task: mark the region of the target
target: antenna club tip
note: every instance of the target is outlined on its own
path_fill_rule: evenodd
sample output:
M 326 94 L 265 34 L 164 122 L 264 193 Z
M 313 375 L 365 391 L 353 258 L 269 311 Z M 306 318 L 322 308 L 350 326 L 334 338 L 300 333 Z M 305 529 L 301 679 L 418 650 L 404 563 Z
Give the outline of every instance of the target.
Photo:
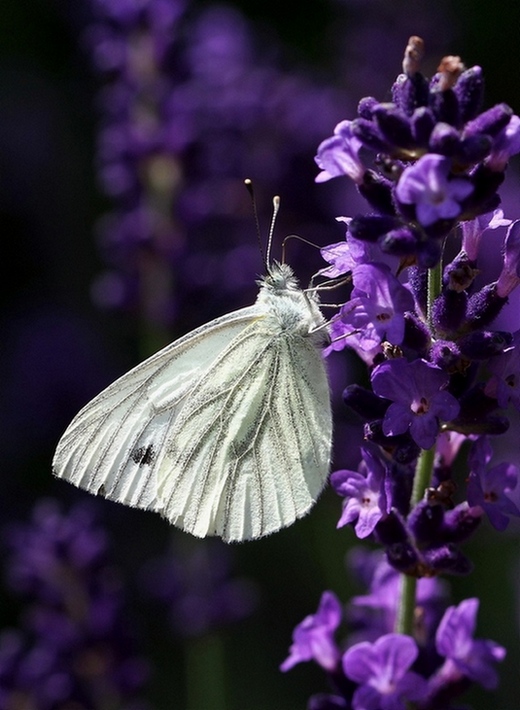
M 273 204 L 275 208 L 278 208 L 280 205 L 280 197 L 279 195 L 275 195 L 273 198 Z
M 245 180 L 244 178 L 244 183 L 247 187 L 248 186 L 252 185 L 252 180 L 250 178 L 246 178 Z

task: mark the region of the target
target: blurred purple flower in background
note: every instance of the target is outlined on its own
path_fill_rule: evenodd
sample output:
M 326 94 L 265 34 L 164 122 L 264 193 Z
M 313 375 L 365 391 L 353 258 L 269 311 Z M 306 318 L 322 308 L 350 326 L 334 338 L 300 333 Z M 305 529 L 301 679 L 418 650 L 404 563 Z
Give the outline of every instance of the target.
M 208 540 L 191 549 L 177 546 L 168 554 L 160 558 L 149 560 L 143 571 L 143 582 L 150 596 L 167 607 L 169 619 L 174 632 L 184 636 L 200 636 L 217 631 L 223 627 L 246 618 L 254 612 L 258 603 L 258 589 L 250 579 L 232 577 L 232 550 L 218 540 Z
M 118 571 L 109 561 L 107 535 L 97 521 L 92 506 L 85 504 L 77 505 L 67 514 L 62 513 L 54 500 L 43 500 L 34 508 L 32 520 L 26 524 L 14 524 L 3 532 L 9 550 L 6 571 L 9 590 L 27 602 L 21 626 L 17 631 L 4 631 L 0 637 L 0 702 L 3 707 L 37 707 L 43 710 L 67 707 L 90 710 L 118 707 L 139 710 L 149 707 L 140 699 L 149 673 L 147 662 L 137 654 L 132 622 L 126 614 L 122 581 Z
M 340 114 L 340 102 L 333 89 L 314 83 L 302 73 L 282 71 L 271 52 L 261 51 L 253 29 L 237 10 L 224 6 L 196 7 L 181 1 L 149 0 L 138 5 L 91 0 L 94 18 L 83 39 L 96 67 L 106 79 L 99 97 L 100 121 L 97 161 L 102 190 L 114 201 L 114 211 L 103 219 L 99 228 L 108 270 L 96 280 L 94 296 L 101 304 L 138 309 L 147 321 L 164 327 L 186 317 L 185 308 L 195 292 L 209 292 L 217 302 L 223 289 L 240 293 L 251 285 L 262 263 L 254 239 L 248 199 L 242 183 L 247 176 L 260 183 L 263 193 L 275 193 L 284 185 L 284 211 L 293 209 L 290 193 L 292 172 L 321 134 L 327 131 Z M 301 222 L 319 219 L 318 203 L 312 196 L 305 207 L 300 195 L 297 229 Z

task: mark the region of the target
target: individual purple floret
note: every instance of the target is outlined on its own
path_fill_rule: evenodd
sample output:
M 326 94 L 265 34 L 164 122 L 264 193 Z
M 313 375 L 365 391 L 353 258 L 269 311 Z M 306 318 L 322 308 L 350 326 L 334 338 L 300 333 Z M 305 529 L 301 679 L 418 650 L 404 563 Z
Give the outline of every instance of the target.
M 500 531 L 504 530 L 508 525 L 510 516 L 520 516 L 520 511 L 509 495 L 516 488 L 518 481 L 518 467 L 512 463 L 505 462 L 491 468 L 487 467 L 493 453 L 488 437 L 481 437 L 473 445 L 469 459 L 470 467 L 470 473 L 467 490 L 468 503 L 472 506 L 480 506 L 485 512 L 494 528 Z
M 361 447 L 362 459 L 359 472 L 344 470 L 335 471 L 331 477 L 331 483 L 336 492 L 345 499 L 342 515 L 337 525 L 338 528 L 353 522 L 356 534 L 361 539 L 371 534 L 379 521 L 388 511 L 386 487 L 386 465 L 377 451 L 377 447 L 366 446 Z
M 511 220 L 504 218 L 504 213 L 500 208 L 491 213 L 478 216 L 472 220 L 464 221 L 461 226 L 462 232 L 462 248 L 470 261 L 474 261 L 478 258 L 480 242 L 484 233 L 487 229 L 494 229 L 504 226 L 510 226 Z
M 492 689 L 496 687 L 498 679 L 494 665 L 505 658 L 506 652 L 504 648 L 492 641 L 473 638 L 479 605 L 479 599 L 474 598 L 465 600 L 457 606 L 452 606 L 447 609 L 439 625 L 436 636 L 436 645 L 438 653 L 446 659 L 444 664 L 433 679 L 432 686 L 438 686 L 441 680 L 443 684 L 456 682 L 460 677 L 466 677 L 488 689 Z
M 520 220 L 516 220 L 509 226 L 504 246 L 504 261 L 503 268 L 497 280 L 496 289 L 497 295 L 501 298 L 507 297 L 520 283 Z
M 421 358 L 409 363 L 403 358 L 397 358 L 383 363 L 374 370 L 371 380 L 374 391 L 377 395 L 393 401 L 383 418 L 383 432 L 388 436 L 400 435 L 409 430 L 414 441 L 425 450 L 432 447 L 439 432 L 440 421 L 449 421 L 457 416 L 460 406 L 455 397 L 445 390 L 449 377 L 442 371 Z
M 341 320 L 346 332 L 354 333 L 345 343 L 362 350 L 372 350 L 385 340 L 395 345 L 401 344 L 404 336 L 405 324 L 404 313 L 414 308 L 414 300 L 412 295 L 391 272 L 387 264 L 361 264 L 354 268 L 352 278 L 354 287 L 349 300 L 341 310 Z
M 429 154 L 424 156 L 411 166 L 405 169 L 397 184 L 395 192 L 398 202 L 409 205 L 414 205 L 418 222 L 425 227 L 429 227 L 438 220 L 451 220 L 461 215 L 463 202 L 473 191 L 473 186 L 467 178 L 449 178 L 451 163 L 450 159 L 441 155 Z
M 327 139 L 320 144 L 317 155 L 315 159 L 317 164 L 322 170 L 316 178 L 316 182 L 323 182 L 335 177 L 345 175 L 351 178 L 354 182 L 358 183 L 362 181 L 365 169 L 358 155 L 362 145 L 361 141 L 352 134 L 351 121 L 343 121 L 336 126 L 333 137 Z
M 293 631 L 293 640 L 288 657 L 280 666 L 281 671 L 287 671 L 300 662 L 313 660 L 326 670 L 331 672 L 336 670 L 341 656 L 339 649 L 334 639 L 335 632 L 341 622 L 342 614 L 340 602 L 333 592 L 326 591 L 322 595 L 316 614 L 307 616 Z
M 520 410 L 520 330 L 513 334 L 513 339 L 510 347 L 506 348 L 503 353 L 494 358 L 490 361 L 489 366 L 492 376 L 487 382 L 485 391 L 488 396 L 496 398 L 500 407 L 506 409 L 510 403 L 518 410 Z
M 426 696 L 427 686 L 425 679 L 410 670 L 418 654 L 417 644 L 408 636 L 393 633 L 382 636 L 374 643 L 362 642 L 348 649 L 341 660 L 345 675 L 359 685 L 352 698 L 352 710 L 406 710 L 409 701 L 421 701 Z
M 350 233 L 348 227 L 352 218 L 344 217 L 337 217 L 336 221 L 345 223 L 347 226 L 345 241 L 325 246 L 320 251 L 322 258 L 332 265 L 319 271 L 320 275 L 333 278 L 345 275 L 352 271 L 356 266 L 371 261 L 370 254 L 372 250 L 369 244 L 355 239 Z

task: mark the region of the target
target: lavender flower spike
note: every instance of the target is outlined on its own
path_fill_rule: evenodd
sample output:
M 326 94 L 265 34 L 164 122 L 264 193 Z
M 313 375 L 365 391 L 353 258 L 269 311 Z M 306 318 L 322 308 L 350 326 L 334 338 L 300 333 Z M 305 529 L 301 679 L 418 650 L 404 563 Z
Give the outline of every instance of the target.
M 388 409 L 383 420 L 383 433 L 387 436 L 393 436 L 405 433 L 409 429 L 413 439 L 421 448 L 428 449 L 433 446 L 440 427 L 439 420 L 449 421 L 457 416 L 460 406 L 456 398 L 444 389 L 448 383 L 448 375 L 439 368 L 422 359 L 418 359 L 410 363 L 403 358 L 397 358 L 383 363 L 375 368 L 372 374 L 372 384 L 374 392 L 379 396 L 389 399 L 393 402 Z
M 381 637 L 374 643 L 362 642 L 348 649 L 343 658 L 343 668 L 346 676 L 360 684 L 353 696 L 352 703 L 353 710 L 406 710 L 408 701 L 419 701 L 425 697 L 427 690 L 426 680 L 409 669 L 418 656 L 418 649 L 415 642 L 411 637 L 400 634 L 388 634 Z
M 301 662 L 313 660 L 326 670 L 331 672 L 336 669 L 340 659 L 340 653 L 333 637 L 335 632 L 341 621 L 341 605 L 335 594 L 326 590 L 322 595 L 316 614 L 307 616 L 293 631 L 293 643 L 290 648 L 289 656 L 280 666 L 280 670 L 285 672 Z
M 448 180 L 451 167 L 451 160 L 446 157 L 436 154 L 427 154 L 422 157 L 414 164 L 408 167 L 403 171 L 396 189 L 396 197 L 400 203 L 415 205 L 417 220 L 423 227 L 427 227 L 439 220 L 452 219 L 460 215 L 462 211 L 461 202 L 473 192 L 473 187 L 467 178 L 455 178 Z

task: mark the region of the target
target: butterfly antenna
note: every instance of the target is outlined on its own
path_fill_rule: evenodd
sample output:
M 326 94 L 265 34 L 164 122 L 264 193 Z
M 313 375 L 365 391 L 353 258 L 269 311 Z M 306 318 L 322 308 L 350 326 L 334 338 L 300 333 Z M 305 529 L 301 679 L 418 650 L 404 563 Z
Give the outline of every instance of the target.
M 252 180 L 248 178 L 244 180 L 245 186 L 250 196 L 256 228 L 257 238 L 264 266 L 267 270 L 267 263 L 266 257 L 264 253 L 264 247 L 262 243 L 260 225 L 257 208 L 255 195 Z
M 286 244 L 290 239 L 295 239 L 308 245 L 314 247 L 312 248 L 320 249 L 321 247 L 299 235 L 295 234 L 291 234 L 284 238 L 282 245 L 282 263 L 285 263 L 285 258 Z
M 280 196 L 273 196 L 273 212 L 269 231 L 267 249 L 267 264 L 271 263 L 270 262 L 271 249 L 276 220 L 279 211 L 280 205 Z M 283 258 L 282 261 L 283 264 Z

